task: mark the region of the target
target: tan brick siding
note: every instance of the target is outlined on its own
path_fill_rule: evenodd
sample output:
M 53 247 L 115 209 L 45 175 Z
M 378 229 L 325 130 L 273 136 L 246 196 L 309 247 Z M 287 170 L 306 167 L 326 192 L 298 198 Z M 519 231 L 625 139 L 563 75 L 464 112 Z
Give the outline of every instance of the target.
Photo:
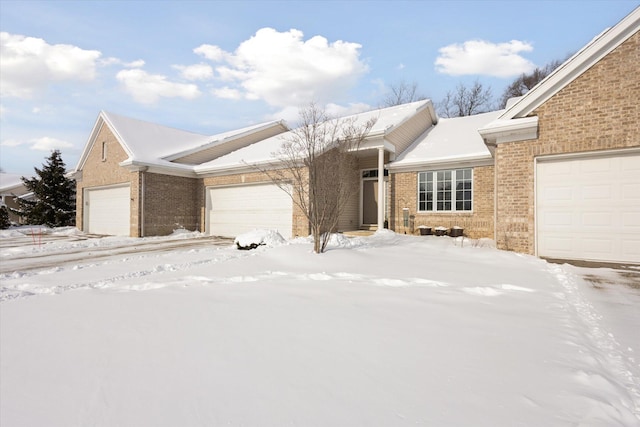
M 202 184 L 200 179 L 173 176 L 144 172 L 144 227 L 143 231 L 145 236 L 168 235 L 180 227 L 191 231 L 203 231 L 200 227 L 199 195 Z
M 535 242 L 534 157 L 543 155 L 617 149 L 640 146 L 640 77 L 638 73 L 640 61 L 640 32 L 630 38 L 533 112 L 539 119 L 539 136 L 537 140 L 499 144 L 496 149 L 497 211 L 496 239 L 499 248 L 534 254 Z
M 463 212 L 437 213 L 418 212 L 418 172 L 393 173 L 390 177 L 390 228 L 399 233 L 414 234 L 418 233 L 418 226 L 423 225 L 431 227 L 443 226 L 449 228 L 455 226 L 464 227 L 464 234 L 472 238 L 493 238 L 494 232 L 494 204 L 493 200 L 494 190 L 494 166 L 482 166 L 473 168 L 473 211 L 467 213 Z M 408 227 L 404 227 L 403 214 L 403 208 L 409 208 L 409 215 L 413 217 Z
M 139 200 L 138 196 L 139 180 L 139 172 L 130 172 L 118 165 L 129 157 L 106 124 L 100 130 L 94 144 L 90 150 L 83 168 L 81 178 L 76 181 L 76 226 L 82 230 L 86 230 L 83 223 L 84 209 L 84 189 L 127 183 L 131 184 L 131 223 L 130 236 L 138 237 L 140 232 L 138 217 Z M 106 143 L 106 157 L 103 161 L 103 143 Z

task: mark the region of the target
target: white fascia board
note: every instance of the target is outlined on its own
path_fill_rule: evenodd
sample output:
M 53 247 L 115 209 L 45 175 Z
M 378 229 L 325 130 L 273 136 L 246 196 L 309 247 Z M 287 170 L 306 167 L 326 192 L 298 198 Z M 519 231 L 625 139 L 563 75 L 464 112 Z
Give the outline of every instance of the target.
M 389 142 L 384 139 L 377 138 L 370 141 L 365 141 L 356 148 L 349 151 L 358 152 L 372 150 L 376 150 L 382 148 L 387 152 L 394 153 L 395 155 L 396 150 L 395 146 Z
M 396 164 L 390 163 L 384 166 L 392 173 L 407 172 L 413 172 L 433 170 L 452 169 L 471 167 L 490 166 L 494 166 L 494 160 L 491 156 L 484 155 L 480 156 L 463 158 L 441 159 L 422 161 L 403 164 Z
M 195 172 L 194 172 L 192 167 L 175 167 L 172 165 L 164 165 L 142 162 L 128 159 L 118 164 L 131 172 L 135 172 L 139 171 L 156 173 L 165 175 L 186 177 L 193 178 L 197 177 Z
M 580 50 L 534 87 L 517 102 L 503 113 L 498 119 L 511 119 L 517 117 L 523 117 L 528 115 L 554 95 L 586 71 L 630 37 L 640 30 L 640 7 L 638 7 L 613 27 L 603 32 Z
M 494 145 L 506 142 L 513 142 L 533 139 L 537 139 L 538 135 L 538 117 L 535 116 L 513 119 L 499 119 L 492 122 L 478 130 L 487 145 Z
M 275 170 L 283 168 L 283 163 L 276 160 L 271 160 L 269 161 L 265 161 L 248 164 L 240 164 L 224 166 L 219 166 L 211 168 L 196 168 L 195 173 L 200 177 L 207 177 L 231 175 L 235 174 L 260 172 L 262 170 Z M 298 166 L 303 167 L 302 163 Z

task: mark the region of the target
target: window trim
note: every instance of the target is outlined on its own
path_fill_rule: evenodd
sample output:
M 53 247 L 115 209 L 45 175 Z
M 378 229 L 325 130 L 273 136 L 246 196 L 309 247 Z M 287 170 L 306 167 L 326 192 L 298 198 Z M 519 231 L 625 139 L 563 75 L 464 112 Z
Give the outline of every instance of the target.
M 474 213 L 474 168 L 470 167 L 457 168 L 421 171 L 417 173 L 417 186 L 416 193 L 417 197 L 416 202 L 417 204 L 416 209 L 418 213 L 435 213 L 439 214 L 458 213 Z M 438 200 L 437 177 L 439 173 L 444 174 L 448 172 L 450 173 L 452 185 L 450 190 L 444 190 L 450 192 L 451 196 L 450 202 L 452 208 L 448 210 L 438 210 Z M 471 196 L 470 200 L 471 204 L 471 209 L 467 210 L 460 210 L 456 209 L 456 202 L 459 202 L 456 198 L 457 186 L 458 181 L 468 181 L 471 183 Z M 432 188 L 428 191 L 425 187 L 424 194 L 430 192 L 432 196 L 433 209 L 429 210 L 425 209 L 420 209 L 421 205 L 420 197 L 421 193 L 420 187 L 422 183 L 427 184 L 427 174 L 432 174 Z M 470 178 L 459 177 L 458 174 L 467 170 L 470 171 Z M 427 202 L 425 199 L 424 204 L 426 209 Z M 424 181 L 420 178 L 424 176 Z

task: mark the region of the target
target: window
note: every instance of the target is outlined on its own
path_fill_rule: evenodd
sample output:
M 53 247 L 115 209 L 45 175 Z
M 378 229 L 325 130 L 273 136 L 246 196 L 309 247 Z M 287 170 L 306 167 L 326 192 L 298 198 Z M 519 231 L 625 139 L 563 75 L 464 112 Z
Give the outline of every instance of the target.
M 457 169 L 455 170 L 450 170 L 426 172 L 419 173 L 418 180 L 418 211 L 472 211 L 472 169 Z
M 370 170 L 363 170 L 362 173 L 362 178 L 376 178 L 380 175 L 377 169 L 372 169 Z M 384 177 L 388 177 L 390 172 L 386 169 L 384 169 Z
M 107 157 L 107 142 L 103 140 L 102 145 L 101 160 L 104 161 L 106 161 Z

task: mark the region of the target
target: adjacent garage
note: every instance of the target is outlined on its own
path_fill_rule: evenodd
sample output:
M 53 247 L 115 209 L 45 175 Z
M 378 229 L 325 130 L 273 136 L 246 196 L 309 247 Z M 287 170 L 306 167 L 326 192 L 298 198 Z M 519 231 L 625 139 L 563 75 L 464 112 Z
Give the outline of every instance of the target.
M 119 186 L 84 189 L 84 230 L 90 233 L 96 234 L 126 236 L 130 236 L 130 213 L 131 209 L 130 204 L 130 185 Z
M 211 235 L 229 237 L 235 237 L 241 234 L 254 229 L 275 229 L 285 238 L 290 238 L 292 234 L 292 223 L 293 203 L 289 195 L 275 184 L 261 184 L 207 188 L 207 203 L 206 226 L 207 232 Z
M 538 158 L 536 164 L 536 234 L 537 256 L 573 260 L 625 263 L 640 263 L 640 151 L 598 155 L 549 158 Z

